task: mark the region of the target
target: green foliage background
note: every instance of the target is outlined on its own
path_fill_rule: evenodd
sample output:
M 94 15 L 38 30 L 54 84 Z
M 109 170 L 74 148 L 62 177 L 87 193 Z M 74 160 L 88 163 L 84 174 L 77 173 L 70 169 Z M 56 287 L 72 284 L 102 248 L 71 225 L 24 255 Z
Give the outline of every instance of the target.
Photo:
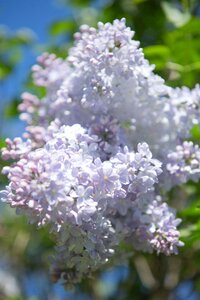
M 200 80 L 200 4 L 198 0 L 167 1 L 151 0 L 119 0 L 105 1 L 102 5 L 99 1 L 81 0 L 62 0 L 63 8 L 71 6 L 74 18 L 57 20 L 49 28 L 50 43 L 40 48 L 47 51 L 55 53 L 59 56 L 65 57 L 73 39 L 73 33 L 77 31 L 79 26 L 84 23 L 95 26 L 98 21 L 106 22 L 118 18 L 125 17 L 129 26 L 135 31 L 135 39 L 140 41 L 146 57 L 155 67 L 155 72 L 162 76 L 169 85 L 194 87 Z M 130 300 L 149 299 L 153 300 L 172 299 L 186 299 L 176 296 L 177 287 L 182 283 L 190 281 L 192 285 L 191 294 L 196 292 L 196 299 L 200 299 L 200 183 L 189 183 L 181 188 L 175 188 L 168 194 L 170 205 L 178 209 L 178 214 L 183 220 L 180 230 L 182 239 L 185 244 L 178 256 L 168 257 L 137 253 L 129 259 L 128 276 L 122 277 L 115 286 L 102 279 L 101 273 L 97 274 L 92 281 L 85 280 L 69 298 L 58 298 L 62 296 L 51 296 L 52 285 L 49 280 L 45 291 L 39 299 L 59 299 Z M 39 271 L 48 273 L 49 257 L 53 251 L 54 244 L 49 235 L 47 229 L 39 230 L 28 224 L 25 218 L 21 216 L 16 216 L 14 212 L 6 206 L 1 204 L 0 223 L 0 257 L 8 263 L 10 272 L 15 279 L 19 287 L 19 292 L 17 297 L 5 292 L 5 288 L 0 283 L 0 299 L 13 300 L 32 300 L 37 298 L 27 298 L 23 284 L 22 278 L 27 275 Z M 22 58 L 23 48 L 36 46 L 29 33 L 21 31 L 11 36 L 3 28 L 0 32 L 0 80 L 5 81 L 10 77 Z M 4 116 L 10 120 L 17 115 L 17 106 L 19 102 L 19 94 L 4 110 Z M 44 91 L 33 87 L 30 76 L 26 76 L 28 81 L 24 83 L 24 89 L 42 95 Z M 192 139 L 200 145 L 200 132 L 199 127 L 195 126 L 192 131 Z M 0 181 L 2 186 L 6 183 L 6 179 L 1 174 Z M 4 136 L 0 136 L 0 146 L 4 147 Z M 4 161 L 0 161 L 0 168 L 4 166 Z M 83 298 L 88 294 L 90 298 Z

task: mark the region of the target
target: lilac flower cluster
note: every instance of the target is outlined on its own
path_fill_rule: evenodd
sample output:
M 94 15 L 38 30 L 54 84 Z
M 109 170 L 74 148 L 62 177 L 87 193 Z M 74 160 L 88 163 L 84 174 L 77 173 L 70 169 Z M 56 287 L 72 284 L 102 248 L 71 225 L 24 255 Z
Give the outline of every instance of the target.
M 184 141 L 182 145 L 177 145 L 176 150 L 168 154 L 168 157 L 167 170 L 170 174 L 170 179 L 174 181 L 173 182 L 177 184 L 177 185 L 188 181 L 189 180 L 198 181 L 200 177 L 200 149 L 198 145 L 194 145 L 193 142 Z
M 186 87 L 173 89 L 170 90 L 169 94 L 172 104 L 174 112 L 174 119 L 176 127 L 177 127 L 178 133 L 181 139 L 189 138 L 191 129 L 195 124 L 199 124 L 200 120 L 200 86 L 196 84 L 196 87 L 192 90 Z
M 27 93 L 22 94 L 22 102 L 19 106 L 21 118 L 27 122 L 27 127 L 22 139 L 6 140 L 8 146 L 2 150 L 2 159 L 15 161 L 9 166 L 5 166 L 3 173 L 8 175 L 9 183 L 5 190 L 1 192 L 2 200 L 17 208 L 18 213 L 27 215 L 30 222 L 40 226 L 48 225 L 50 230 L 54 235 L 57 243 L 55 259 L 52 263 L 52 278 L 71 286 L 78 282 L 85 276 L 89 276 L 110 261 L 114 261 L 121 255 L 126 257 L 126 253 L 122 254 L 119 245 L 125 242 L 136 250 L 168 254 L 178 253 L 178 247 L 182 246 L 177 228 L 180 222 L 175 213 L 159 195 L 161 189 L 164 194 L 172 187 L 184 183 L 189 179 L 196 180 L 200 179 L 200 151 L 198 146 L 184 140 L 189 137 L 192 126 L 199 123 L 200 109 L 200 90 L 198 85 L 191 91 L 187 88 L 173 89 L 164 84 L 164 80 L 153 73 L 153 68 L 145 58 L 138 42 L 132 40 L 134 34 L 122 19 L 106 24 L 99 23 L 97 29 L 84 25 L 80 27 L 80 32 L 75 34 L 75 43 L 66 59 L 57 58 L 54 54 L 44 54 L 38 58 L 38 64 L 33 67 L 33 78 L 35 85 L 45 87 L 46 95 L 41 99 L 34 95 Z

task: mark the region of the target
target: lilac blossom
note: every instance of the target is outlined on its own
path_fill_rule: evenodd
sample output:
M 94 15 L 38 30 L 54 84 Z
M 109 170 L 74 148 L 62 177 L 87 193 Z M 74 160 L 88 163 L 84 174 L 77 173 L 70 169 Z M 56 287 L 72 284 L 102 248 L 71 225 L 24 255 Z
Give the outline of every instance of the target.
M 121 242 L 129 244 L 133 250 L 161 253 L 168 255 L 178 253 L 178 248 L 183 245 L 177 227 L 181 221 L 176 218 L 176 212 L 162 199 L 167 199 L 167 192 L 172 186 L 184 183 L 191 179 L 197 181 L 200 176 L 200 147 L 185 139 L 190 137 L 190 131 L 194 124 L 199 124 L 199 85 L 192 90 L 186 88 L 174 89 L 167 86 L 162 78 L 152 72 L 154 67 L 146 60 L 138 42 L 133 39 L 134 34 L 123 19 L 106 24 L 98 23 L 97 29 L 84 25 L 80 27 L 80 32 L 75 34 L 75 44 L 69 51 L 69 56 L 64 59 L 58 58 L 53 54 L 45 53 L 38 58 L 38 64 L 32 67 L 34 84 L 45 88 L 44 96 L 40 99 L 36 96 L 29 93 L 24 93 L 19 107 L 21 120 L 26 121 L 27 125 L 23 138 L 6 139 L 7 146 L 2 150 L 2 158 L 13 162 L 2 170 L 7 175 L 9 183 L 1 193 L 2 200 L 12 207 L 16 207 L 18 213 L 26 215 L 29 221 L 40 227 L 47 225 L 55 238 L 56 243 L 55 256 L 51 267 L 52 279 L 60 281 L 67 286 L 73 286 L 85 276 L 89 276 L 109 262 L 114 262 L 121 254 L 119 248 Z M 158 195 L 162 192 L 163 198 Z M 126 252 L 121 255 L 126 257 Z
M 196 85 L 194 89 L 190 90 L 189 88 L 185 87 L 173 89 L 169 90 L 170 101 L 171 101 L 173 107 L 174 113 L 174 120 L 178 131 L 179 137 L 183 138 L 182 139 L 190 137 L 190 131 L 195 124 L 199 124 L 200 120 L 200 86 Z
M 113 220 L 120 213 L 124 218 L 134 209 L 136 202 L 140 202 L 141 197 L 153 191 L 154 184 L 158 182 L 158 177 L 161 172 L 161 164 L 153 158 L 147 144 L 139 144 L 136 152 L 128 150 L 128 147 L 120 148 L 114 156 L 107 160 L 101 160 L 98 149 L 99 145 L 97 136 L 90 136 L 85 129 L 76 124 L 72 126 L 63 126 L 59 128 L 50 128 L 51 137 L 44 147 L 21 154 L 19 160 L 9 167 L 5 167 L 3 171 L 7 174 L 10 182 L 5 191 L 2 192 L 2 200 L 17 208 L 18 213 L 27 215 L 30 222 L 42 226 L 49 224 L 51 231 L 55 236 L 59 246 L 54 268 L 57 270 L 63 259 L 65 263 L 65 269 L 77 275 L 67 283 L 72 284 L 89 272 L 91 273 L 107 262 L 110 257 L 114 255 L 119 242 L 128 236 L 128 231 L 120 231 Z M 127 208 L 123 209 L 125 201 Z
M 193 142 L 184 141 L 182 145 L 177 146 L 175 151 L 169 153 L 168 156 L 168 162 L 166 166 L 167 170 L 170 174 L 170 178 L 173 182 L 175 184 L 179 184 L 187 182 L 189 180 L 198 181 L 200 177 L 200 149 L 198 145 L 194 145 Z

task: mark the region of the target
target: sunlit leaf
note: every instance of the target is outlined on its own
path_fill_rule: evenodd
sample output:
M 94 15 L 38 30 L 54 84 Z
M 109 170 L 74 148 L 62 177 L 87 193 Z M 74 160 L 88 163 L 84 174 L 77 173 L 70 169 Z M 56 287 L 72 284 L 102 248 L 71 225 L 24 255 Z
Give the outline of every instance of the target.
M 6 143 L 4 139 L 0 138 L 0 148 L 2 148 L 6 146 Z
M 68 21 L 64 20 L 60 20 L 60 21 L 55 22 L 50 26 L 49 31 L 51 35 L 56 35 L 65 34 L 69 32 L 73 32 L 74 31 L 76 27 L 74 22 L 69 20 Z
M 191 130 L 191 132 L 192 140 L 196 142 L 196 143 L 200 142 L 200 129 L 199 125 L 195 125 Z
M 144 48 L 144 53 L 146 58 L 153 64 L 155 64 L 156 68 L 158 69 L 162 69 L 165 65 L 169 58 L 170 54 L 170 50 L 167 46 L 161 45 L 152 45 L 154 46 L 149 46 Z
M 17 108 L 19 104 L 19 100 L 17 99 L 15 99 L 9 103 L 6 107 L 4 113 L 5 117 L 7 118 L 11 118 L 15 117 L 18 113 L 18 109 Z
M 5 79 L 12 73 L 13 69 L 13 65 L 9 63 L 4 62 L 0 62 L 0 80 Z
M 74 6 L 80 7 L 89 6 L 89 4 L 93 1 L 91 0 L 63 0 L 66 4 L 70 4 Z

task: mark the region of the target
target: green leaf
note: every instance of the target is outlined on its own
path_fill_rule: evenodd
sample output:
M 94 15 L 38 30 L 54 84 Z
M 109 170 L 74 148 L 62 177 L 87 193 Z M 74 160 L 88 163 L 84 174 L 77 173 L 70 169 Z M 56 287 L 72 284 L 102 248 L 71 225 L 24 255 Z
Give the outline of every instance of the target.
M 140 4 L 146 1 L 150 1 L 148 0 L 132 0 L 132 3 L 136 5 Z
M 191 236 L 195 231 L 196 233 L 196 225 L 195 225 L 191 224 L 193 225 L 188 225 L 186 228 L 180 229 L 180 234 L 181 240 L 187 241 L 188 238 L 191 238 Z
M 185 217 L 183 218 L 190 217 L 196 217 L 196 216 L 200 217 L 200 201 L 199 204 L 195 203 L 196 204 L 192 206 L 185 209 L 181 212 L 180 213 L 181 217 Z
M 93 0 L 63 0 L 67 3 L 66 4 L 70 5 L 69 4 L 78 7 L 84 7 L 89 6 L 92 1 Z
M 144 48 L 144 53 L 146 58 L 152 63 L 156 65 L 156 67 L 158 70 L 163 68 L 166 64 L 170 56 L 170 50 L 167 46 L 159 45 L 152 45 L 154 46 L 149 46 Z
M 168 20 L 169 21 L 176 27 L 180 27 L 184 25 L 190 20 L 191 16 L 189 12 L 188 11 L 182 12 L 175 6 L 175 4 L 167 2 L 162 2 L 161 5 L 166 16 Z
M 0 148 L 6 147 L 6 143 L 4 139 L 0 138 Z
M 16 116 L 18 113 L 18 109 L 19 101 L 18 99 L 14 99 L 13 101 L 6 106 L 5 110 L 4 114 L 5 112 L 5 117 L 7 118 L 11 118 L 16 117 Z
M 152 45 L 154 46 L 149 46 L 144 48 L 145 55 L 151 56 L 155 56 L 156 55 L 164 57 L 169 56 L 170 52 L 170 50 L 167 46 L 159 45 L 154 45 L 156 46 Z
M 68 21 L 62 20 L 60 21 L 54 22 L 50 27 L 49 29 L 49 33 L 54 36 L 62 34 L 65 34 L 69 32 L 74 32 L 74 31 L 76 27 L 75 23 L 72 21 Z
M 6 79 L 12 72 L 13 70 L 13 65 L 9 63 L 3 62 L 0 61 L 0 80 Z
M 190 32 L 191 34 L 195 34 L 195 33 L 199 35 L 200 35 L 200 29 L 199 31 L 200 25 L 200 19 L 196 17 L 192 17 L 188 23 L 186 24 L 181 28 L 178 30 L 181 30 L 185 32 Z
M 191 130 L 191 132 L 192 140 L 196 142 L 200 142 L 200 129 L 199 125 L 195 125 Z

